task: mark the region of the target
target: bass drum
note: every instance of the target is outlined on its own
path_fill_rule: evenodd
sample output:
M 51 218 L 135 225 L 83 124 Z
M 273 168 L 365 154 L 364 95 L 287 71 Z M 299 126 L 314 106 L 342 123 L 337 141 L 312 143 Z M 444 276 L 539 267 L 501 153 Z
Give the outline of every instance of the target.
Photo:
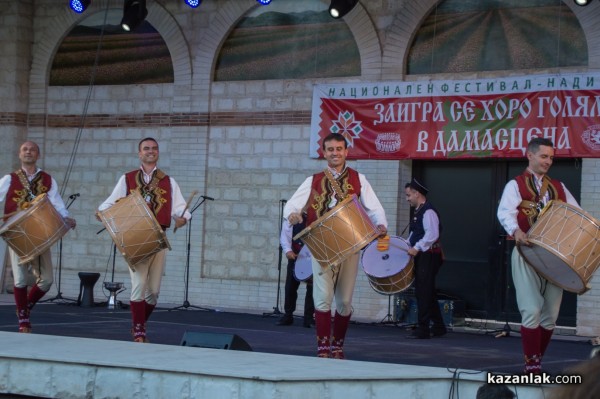
M 361 265 L 369 280 L 371 287 L 377 292 L 383 294 L 390 295 L 398 293 L 408 289 L 414 280 L 414 268 L 413 257 L 409 255 L 407 251 L 410 247 L 408 241 L 400 237 L 390 235 L 389 246 L 384 252 L 377 248 L 377 240 L 373 241 L 363 250 L 360 261 Z
M 556 201 L 550 201 L 539 216 L 536 222 L 528 232 L 528 239 L 532 246 L 517 246 L 518 250 L 528 264 L 534 268 L 538 273 L 558 286 L 567 291 L 579 294 L 585 293 L 589 288 L 589 282 L 600 265 L 600 222 L 583 210 L 564 202 Z
M 54 207 L 49 200 L 46 193 L 36 196 L 28 208 L 20 211 L 8 219 L 2 226 L 0 230 L 0 235 L 15 252 L 19 258 L 19 264 L 24 264 L 30 262 L 48 249 L 68 232 L 69 228 L 62 217 Z
M 353 194 L 345 199 L 312 223 L 293 238 L 294 240 L 301 239 L 310 249 L 311 253 L 317 262 L 324 268 L 337 266 L 350 256 L 358 252 L 377 237 L 380 233 L 362 206 L 357 196 Z
M 296 280 L 302 282 L 311 279 L 312 275 L 312 256 L 307 246 L 303 246 L 298 255 L 295 262 L 294 272 L 294 276 Z

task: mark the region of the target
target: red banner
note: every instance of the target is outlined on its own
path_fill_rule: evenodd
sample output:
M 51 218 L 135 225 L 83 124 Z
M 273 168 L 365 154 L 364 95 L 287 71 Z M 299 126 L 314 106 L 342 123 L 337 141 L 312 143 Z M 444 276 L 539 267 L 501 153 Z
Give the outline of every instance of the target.
M 443 81 L 386 82 L 372 84 L 360 83 L 315 86 L 313 96 L 310 157 L 322 157 L 322 139 L 330 133 L 341 133 L 347 140 L 350 159 L 455 159 L 524 157 L 528 141 L 535 137 L 549 138 L 555 143 L 555 157 L 600 158 L 600 74 L 571 74 L 515 77 L 494 79 Z

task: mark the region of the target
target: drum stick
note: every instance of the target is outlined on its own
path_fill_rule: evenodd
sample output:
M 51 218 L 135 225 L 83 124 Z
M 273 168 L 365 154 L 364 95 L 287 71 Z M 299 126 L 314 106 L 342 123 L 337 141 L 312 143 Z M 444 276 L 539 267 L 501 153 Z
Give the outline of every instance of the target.
M 184 215 L 186 210 L 188 210 L 191 203 L 194 197 L 198 192 L 199 191 L 194 190 L 190 195 L 186 203 L 185 207 L 180 216 L 182 219 Z M 176 232 L 178 228 L 176 226 L 173 231 L 174 233 Z
M 393 244 L 391 241 L 389 245 L 401 250 L 405 252 L 408 252 L 409 248 L 405 248 L 400 246 L 396 244 Z

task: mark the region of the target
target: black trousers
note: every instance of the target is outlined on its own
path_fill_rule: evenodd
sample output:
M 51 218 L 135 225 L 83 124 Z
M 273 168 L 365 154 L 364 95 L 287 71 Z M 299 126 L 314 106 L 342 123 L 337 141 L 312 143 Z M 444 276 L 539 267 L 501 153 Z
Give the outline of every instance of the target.
M 285 288 L 284 307 L 284 311 L 286 315 L 291 316 L 296 309 L 296 304 L 298 296 L 298 289 L 301 283 L 294 276 L 295 260 L 288 260 Z M 306 293 L 304 305 L 304 317 L 309 320 L 312 319 L 314 311 L 313 290 L 312 281 L 306 282 Z
M 443 262 L 441 253 L 433 253 L 428 251 L 426 252 L 421 252 L 414 258 L 415 266 L 415 293 L 418 311 L 418 329 L 420 333 L 428 334 L 430 331 L 430 323 L 433 329 L 438 331 L 446 330 L 439 306 L 436 293 L 435 280 L 438 272 Z

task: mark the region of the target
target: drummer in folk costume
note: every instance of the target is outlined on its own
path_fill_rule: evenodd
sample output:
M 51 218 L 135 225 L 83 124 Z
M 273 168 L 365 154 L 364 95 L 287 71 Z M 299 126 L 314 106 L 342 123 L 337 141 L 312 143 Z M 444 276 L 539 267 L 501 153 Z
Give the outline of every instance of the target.
M 186 209 L 186 203 L 175 180 L 157 168 L 159 153 L 158 143 L 152 138 L 145 138 L 140 141 L 138 147 L 141 164 L 140 169 L 129 172 L 120 178 L 111 195 L 99 206 L 98 210 L 103 211 L 109 208 L 122 198 L 135 191 L 139 192 L 156 218 L 164 231 L 171 226 L 171 218 L 175 221 L 175 228 L 183 227 L 192 216 Z M 156 306 L 166 259 L 166 252 L 162 250 L 135 264 L 135 270 L 130 268 L 131 286 L 130 302 L 133 328 L 132 333 L 135 342 L 148 342 L 146 335 L 146 324 L 149 317 Z
M 47 173 L 38 168 L 36 163 L 40 155 L 39 147 L 35 142 L 27 141 L 20 146 L 19 157 L 21 164 L 20 169 L 0 179 L 0 201 L 4 200 L 5 204 L 4 209 L 5 221 L 12 215 L 26 208 L 31 201 L 38 195 L 45 194 L 58 213 L 63 217 L 68 227 L 75 228 L 76 224 L 75 220 L 71 218 L 59 193 L 56 181 Z M 19 265 L 20 258 L 13 249 L 9 248 L 11 262 L 14 281 L 14 295 L 19 323 L 19 331 L 26 333 L 32 332 L 29 318 L 30 312 L 33 307 L 45 294 L 50 288 L 53 282 L 51 251 L 47 250 L 37 256 L 30 262 Z M 31 274 L 35 276 L 35 284 L 27 293 L 27 283 Z
M 554 148 L 552 141 L 544 138 L 533 138 L 527 148 L 528 167 L 523 174 L 508 182 L 504 189 L 497 213 L 498 219 L 507 233 L 513 237 L 517 245 L 529 245 L 527 233 L 536 220 L 543 207 L 551 200 L 563 201 L 578 207 L 577 201 L 560 181 L 548 177 L 547 173 L 553 162 Z M 522 319 L 521 334 L 526 373 L 540 373 L 542 358 L 550 341 L 559 312 L 563 290 L 537 273 L 534 268 L 528 265 L 515 246 L 511 258 L 513 279 L 515 287 L 517 302 Z
M 353 194 L 359 197 L 362 205 L 372 221 L 376 224 L 382 235 L 387 234 L 387 222 L 384 210 L 366 177 L 345 165 L 348 152 L 346 139 L 341 134 L 331 134 L 323 139 L 323 152 L 328 164 L 325 171 L 308 177 L 295 192 L 284 208 L 284 217 L 292 224 L 302 223 L 301 209 L 307 209 L 307 226 L 311 224 L 341 201 L 332 185 L 337 183 L 345 196 Z M 313 257 L 313 293 L 317 340 L 317 356 L 344 359 L 343 346 L 352 311 L 351 302 L 358 272 L 359 253 L 351 255 L 334 268 L 323 268 Z M 335 294 L 336 308 L 332 331 L 331 320 L 331 306 Z M 330 174 L 329 179 L 325 174 Z

